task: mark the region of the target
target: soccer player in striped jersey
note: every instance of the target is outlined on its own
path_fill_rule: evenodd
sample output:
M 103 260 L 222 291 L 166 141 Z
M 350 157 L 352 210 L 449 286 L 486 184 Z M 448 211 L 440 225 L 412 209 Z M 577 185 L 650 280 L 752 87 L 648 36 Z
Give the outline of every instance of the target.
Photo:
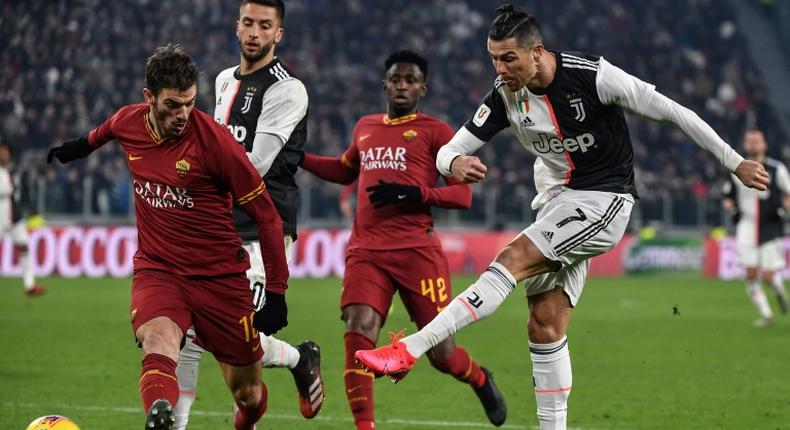
M 461 328 L 493 313 L 518 284 L 524 280 L 530 311 L 528 331 L 540 429 L 566 429 L 567 401 L 572 387 L 571 365 L 566 331 L 573 310 L 579 300 L 589 266 L 589 259 L 613 249 L 624 233 L 637 192 L 634 185 L 633 152 L 623 112 L 624 108 L 654 120 L 672 123 L 714 156 L 746 186 L 765 190 L 768 180 L 764 167 L 757 162 L 743 159 L 694 113 L 661 94 L 654 87 L 623 71 L 600 56 L 582 53 L 546 50 L 536 18 L 507 4 L 500 7 L 489 31 L 487 48 L 498 76 L 493 88 L 470 119 L 439 152 L 436 165 L 441 174 L 472 183 L 484 180 L 487 167 L 472 155 L 499 131 L 510 128 L 525 149 L 535 156 L 535 183 L 538 193 L 531 206 L 538 211 L 537 220 L 512 240 L 498 255 L 482 276 L 419 332 L 389 346 L 356 353 L 359 360 L 373 372 L 401 378 L 426 351 Z
M 410 50 L 392 53 L 385 62 L 384 90 L 387 96 L 387 112 L 363 116 L 356 124 L 350 146 L 341 157 L 323 157 L 307 154 L 300 166 L 323 179 L 347 185 L 358 179 L 359 195 L 353 227 L 349 241 L 340 307 L 345 325 L 344 339 L 346 356 L 344 378 L 348 401 L 357 430 L 371 430 L 375 428 L 373 389 L 373 374 L 364 370 L 353 358 L 356 351 L 374 347 L 387 316 L 394 294 L 398 292 L 412 320 L 420 328 L 434 318 L 452 297 L 448 264 L 433 226 L 431 207 L 468 208 L 471 204 L 471 187 L 453 178 L 446 178 L 447 186 L 436 187 L 439 175 L 434 166 L 437 152 L 454 134 L 448 124 L 418 111 L 419 102 L 427 90 L 428 63 L 425 59 Z M 449 337 L 431 348 L 427 355 L 435 368 L 470 386 L 479 398 L 490 421 L 497 426 L 506 420 L 506 405 L 489 372 L 477 364 L 463 348 L 456 346 L 453 338 Z
M 757 327 L 771 326 L 773 320 L 773 313 L 761 285 L 762 280 L 771 287 L 776 295 L 780 309 L 785 314 L 788 310 L 788 299 L 781 274 L 786 262 L 782 241 L 784 229 L 786 206 L 790 197 L 790 175 L 786 166 L 781 162 L 766 156 L 767 144 L 763 132 L 757 128 L 745 132 L 743 147 L 748 158 L 764 165 L 770 177 L 770 183 L 767 190 L 759 191 L 745 187 L 732 176 L 724 185 L 724 208 L 732 213 L 736 219 L 736 244 L 739 263 L 745 268 L 748 294 L 758 310 L 760 317 L 752 323 Z
M 240 64 L 226 69 L 217 76 L 215 81 L 216 95 L 214 119 L 229 129 L 265 182 L 269 193 L 282 220 L 286 258 L 290 260 L 296 235 L 296 223 L 299 194 L 294 177 L 307 135 L 308 96 L 304 85 L 275 55 L 275 49 L 284 34 L 285 5 L 282 0 L 241 0 L 236 30 L 240 49 Z M 298 393 L 300 412 L 306 419 L 314 418 L 320 411 L 324 398 L 324 389 L 320 371 L 320 349 L 313 341 L 305 341 L 295 347 L 275 337 L 261 334 L 260 339 L 263 355 L 262 363 L 264 367 L 285 367 L 291 371 Z M 255 309 L 260 310 L 264 303 L 283 300 L 280 296 L 265 291 L 266 277 L 254 221 L 236 205 L 233 211 L 234 223 L 250 258 L 251 268 L 246 272 L 253 294 Z M 203 350 L 193 342 L 195 332 L 190 331 L 181 353 L 177 369 L 181 394 L 175 413 L 175 430 L 185 430 L 197 390 L 199 363 Z M 256 319 L 267 316 L 263 313 L 256 313 Z

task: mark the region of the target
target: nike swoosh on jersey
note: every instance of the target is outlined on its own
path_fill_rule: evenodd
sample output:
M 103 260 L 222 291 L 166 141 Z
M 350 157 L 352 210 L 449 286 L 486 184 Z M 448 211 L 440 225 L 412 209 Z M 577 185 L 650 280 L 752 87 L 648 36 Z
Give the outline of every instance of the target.
M 365 135 L 361 136 L 358 140 L 358 142 L 360 142 L 366 139 L 372 135 L 370 134 Z
M 406 195 L 399 195 L 396 197 L 400 200 L 404 199 L 405 197 L 406 199 Z
M 141 156 L 134 156 L 130 154 L 128 156 L 128 160 L 131 161 L 133 161 L 138 160 L 144 158 Z

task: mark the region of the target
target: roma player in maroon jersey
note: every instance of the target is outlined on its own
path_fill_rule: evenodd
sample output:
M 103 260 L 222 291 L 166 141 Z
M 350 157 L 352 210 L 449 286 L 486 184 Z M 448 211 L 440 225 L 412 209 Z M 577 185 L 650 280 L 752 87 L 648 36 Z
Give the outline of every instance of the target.
M 255 314 L 245 271 L 251 266 L 234 227 L 231 212 L 233 199 L 256 222 L 267 276 L 267 294 L 284 294 L 287 287 L 288 271 L 282 243 L 281 221 L 257 172 L 227 129 L 199 110 L 195 109 L 197 68 L 194 62 L 179 46 L 170 44 L 156 50 L 147 62 L 144 94 L 146 102 L 123 107 L 109 119 L 84 137 L 68 141 L 50 151 L 47 161 L 57 158 L 62 164 L 84 157 L 111 140 L 116 139 L 126 154 L 133 181 L 138 232 L 138 250 L 134 257 L 131 302 L 131 324 L 144 355 L 139 388 L 144 409 L 148 411 L 145 429 L 173 429 L 173 410 L 179 391 L 175 370 L 185 331 L 192 324 L 197 332 L 196 343 L 213 353 L 238 407 L 235 417 L 235 429 L 252 430 L 267 408 L 267 390 L 260 377 L 262 353 L 256 327 L 268 335 L 287 325 L 287 309 L 284 302 L 274 310 L 266 306 Z
M 389 56 L 385 63 L 386 78 L 383 83 L 388 102 L 388 112 L 364 116 L 356 124 L 351 145 L 339 159 L 305 154 L 301 167 L 320 177 L 336 183 L 349 184 L 358 178 L 360 194 L 349 244 L 340 306 L 346 327 L 345 340 L 346 360 L 344 378 L 348 400 L 357 429 L 374 429 L 373 375 L 355 363 L 354 355 L 357 350 L 373 349 L 395 293 L 399 293 L 409 314 L 418 327 L 422 327 L 447 305 L 452 295 L 447 261 L 432 225 L 431 206 L 446 208 L 468 208 L 471 204 L 471 187 L 449 177 L 446 187 L 436 187 L 439 174 L 434 167 L 437 150 L 449 141 L 455 132 L 447 123 L 418 112 L 418 102 L 426 93 L 427 61 L 414 52 L 399 51 Z M 496 425 L 502 424 L 507 416 L 505 403 L 489 372 L 480 367 L 451 337 L 433 348 L 428 357 L 434 367 L 470 385 L 481 400 L 488 418 Z

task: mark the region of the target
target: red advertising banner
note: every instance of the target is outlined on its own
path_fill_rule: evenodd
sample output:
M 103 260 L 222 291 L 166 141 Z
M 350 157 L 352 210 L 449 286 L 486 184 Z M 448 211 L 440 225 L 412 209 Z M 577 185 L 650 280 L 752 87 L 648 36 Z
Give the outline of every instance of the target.
M 30 231 L 29 247 L 36 274 L 40 277 L 56 275 L 66 277 L 130 277 L 132 272 L 132 258 L 137 247 L 137 232 L 135 227 L 74 226 L 53 228 L 46 227 Z M 337 229 L 308 229 L 300 231 L 290 266 L 291 276 L 295 278 L 312 277 L 342 276 L 345 265 L 345 252 L 350 231 Z M 502 248 L 520 232 L 515 231 L 499 232 L 475 231 L 464 232 L 454 231 L 439 232 L 453 274 L 477 274 L 483 271 Z M 624 259 L 631 237 L 626 237 L 614 250 L 592 260 L 591 276 L 621 276 L 624 272 Z M 0 275 L 6 277 L 16 277 L 21 275 L 18 256 L 9 237 L 4 237 L 0 246 Z

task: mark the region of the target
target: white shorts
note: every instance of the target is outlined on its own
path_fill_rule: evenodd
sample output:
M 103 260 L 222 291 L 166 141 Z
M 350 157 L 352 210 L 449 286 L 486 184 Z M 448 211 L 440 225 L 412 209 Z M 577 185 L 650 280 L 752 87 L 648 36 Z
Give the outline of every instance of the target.
M 11 225 L 0 225 L 0 235 L 4 234 L 9 233 L 11 238 L 14 245 L 18 246 L 23 245 L 27 245 L 28 241 L 28 232 L 27 227 L 26 220 L 23 219 Z
M 589 259 L 609 251 L 621 240 L 628 224 L 633 206 L 633 199 L 631 195 L 606 192 L 573 190 L 561 187 L 551 191 L 554 197 L 542 206 L 534 223 L 521 232 L 530 239 L 547 259 L 559 262 L 563 265 L 559 271 L 528 278 L 525 282 L 527 296 L 533 296 L 561 286 L 569 297 L 572 305 L 576 306 L 581 294 L 589 267 Z
M 776 271 L 784 268 L 786 261 L 783 246 L 783 239 L 779 238 L 762 244 L 758 246 L 751 244 L 750 245 L 738 243 L 736 249 L 739 264 L 744 267 L 751 267 L 771 271 Z
M 243 248 L 248 252 L 250 260 L 250 268 L 246 272 L 247 277 L 250 282 L 250 287 L 254 293 L 254 297 L 253 302 L 257 311 L 265 304 L 263 291 L 264 291 L 266 280 L 265 268 L 263 262 L 259 241 L 243 242 Z M 293 253 L 293 238 L 289 235 L 284 235 L 284 246 L 287 263 L 290 263 Z

